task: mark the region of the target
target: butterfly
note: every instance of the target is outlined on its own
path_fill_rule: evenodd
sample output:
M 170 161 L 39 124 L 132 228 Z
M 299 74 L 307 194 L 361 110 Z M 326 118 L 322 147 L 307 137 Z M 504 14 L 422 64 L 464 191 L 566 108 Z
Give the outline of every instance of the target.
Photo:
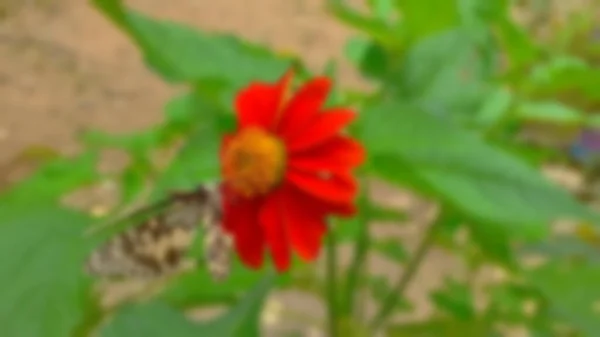
M 143 219 L 128 230 L 112 238 L 91 254 L 86 264 L 86 271 L 93 276 L 112 278 L 151 278 L 170 274 L 181 268 L 198 230 L 202 229 L 205 267 L 215 280 L 223 280 L 229 275 L 232 239 L 221 226 L 222 215 L 219 188 L 208 185 L 202 185 L 189 192 L 178 192 L 163 200 L 145 207 L 125 217 L 124 221 L 130 221 L 142 215 Z

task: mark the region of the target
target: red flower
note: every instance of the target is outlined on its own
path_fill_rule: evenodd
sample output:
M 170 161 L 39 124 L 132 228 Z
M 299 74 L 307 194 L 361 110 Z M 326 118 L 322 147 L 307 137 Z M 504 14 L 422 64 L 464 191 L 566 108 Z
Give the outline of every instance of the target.
M 262 267 L 265 249 L 271 252 L 277 270 L 281 272 L 288 269 L 292 250 L 306 261 L 312 261 L 318 256 L 323 236 L 327 232 L 326 217 L 331 214 L 349 216 L 355 212 L 354 200 L 357 193 L 357 183 L 351 171 L 364 160 L 363 146 L 339 132 L 356 117 L 351 110 L 340 108 L 323 110 L 323 105 L 330 90 L 330 80 L 324 77 L 316 78 L 305 84 L 292 96 L 290 88 L 293 72 L 289 72 L 276 83 L 253 83 L 239 93 L 236 100 L 238 126 L 235 132 L 224 137 L 221 152 L 221 163 L 223 178 L 223 223 L 226 230 L 233 236 L 236 250 L 242 261 L 252 268 Z

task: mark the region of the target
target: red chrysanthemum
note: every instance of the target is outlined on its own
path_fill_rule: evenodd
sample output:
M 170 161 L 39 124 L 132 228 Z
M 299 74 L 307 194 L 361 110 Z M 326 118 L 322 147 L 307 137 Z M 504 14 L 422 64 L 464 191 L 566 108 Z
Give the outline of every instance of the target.
M 352 170 L 364 160 L 364 152 L 362 146 L 354 140 L 342 134 L 342 129 L 355 118 L 353 111 L 341 108 L 323 110 L 323 106 L 331 86 L 329 78 L 318 77 L 305 84 L 292 96 L 291 87 L 292 72 L 288 72 L 276 83 L 253 83 L 239 93 L 236 100 L 236 109 L 238 120 L 237 131 L 224 137 L 221 150 L 221 162 L 223 178 L 223 226 L 233 237 L 237 253 L 245 264 L 253 268 L 260 268 L 263 263 L 265 249 L 270 251 L 276 267 L 280 272 L 288 269 L 293 251 L 306 261 L 312 261 L 318 256 L 323 237 L 327 230 L 326 217 L 331 214 L 349 216 L 355 212 L 354 200 L 358 189 Z

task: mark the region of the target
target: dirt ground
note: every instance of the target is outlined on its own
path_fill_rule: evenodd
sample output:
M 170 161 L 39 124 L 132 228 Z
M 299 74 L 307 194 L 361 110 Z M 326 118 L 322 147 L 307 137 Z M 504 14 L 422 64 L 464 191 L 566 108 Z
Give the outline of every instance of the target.
M 129 40 L 86 2 L 82 0 L 0 0 L 0 166 L 25 148 L 34 145 L 50 146 L 66 153 L 77 151 L 76 135 L 79 130 L 91 127 L 117 132 L 126 132 L 148 126 L 160 120 L 163 106 L 175 90 L 162 82 L 145 68 L 139 54 Z M 311 68 L 319 71 L 330 58 L 340 60 L 344 44 L 351 32 L 327 16 L 322 7 L 324 0 L 257 0 L 251 1 L 229 0 L 213 1 L 191 0 L 131 0 L 126 3 L 140 10 L 158 17 L 171 19 L 209 30 L 233 32 L 256 42 L 270 45 L 277 49 L 301 54 Z M 409 297 L 420 303 L 416 316 L 422 317 L 429 309 L 426 304 L 428 290 L 442 283 L 444 274 L 462 274 L 464 267 L 446 252 L 433 250 L 409 291 Z M 282 293 L 269 305 L 281 308 L 289 303 L 299 311 L 314 313 L 316 320 L 324 316 L 324 309 L 318 301 L 292 293 Z M 421 217 L 405 226 L 394 226 L 389 232 L 405 239 L 409 250 L 421 235 L 424 221 Z M 391 203 L 418 210 L 420 203 L 379 185 L 377 195 Z M 384 261 L 376 261 L 370 265 L 374 272 L 394 279 L 401 271 Z M 341 79 L 345 85 L 360 85 L 358 77 L 346 63 L 341 62 Z M 317 329 L 309 328 L 302 336 L 323 336 Z M 273 321 L 272 315 L 266 318 L 266 323 Z
M 76 132 L 83 128 L 93 127 L 118 132 L 138 129 L 158 121 L 164 104 L 174 91 L 146 69 L 137 51 L 128 39 L 84 0 L 0 0 L 0 163 L 13 156 L 24 147 L 39 144 L 50 146 L 69 152 L 74 151 Z M 297 53 L 303 56 L 311 67 L 319 70 L 332 56 L 338 59 L 349 32 L 340 25 L 328 18 L 322 9 L 320 0 L 266 0 L 243 2 L 235 0 L 210 1 L 177 0 L 169 1 L 147 0 L 127 1 L 132 6 L 157 17 L 171 19 L 198 27 L 215 31 L 234 32 L 259 43 L 271 45 L 278 49 Z M 346 66 L 343 72 L 344 82 L 356 81 Z

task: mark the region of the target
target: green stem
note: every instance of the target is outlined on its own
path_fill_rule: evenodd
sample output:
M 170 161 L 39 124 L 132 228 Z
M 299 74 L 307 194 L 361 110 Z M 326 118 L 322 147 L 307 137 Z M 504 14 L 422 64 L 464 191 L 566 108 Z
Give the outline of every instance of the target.
M 336 244 L 334 235 L 330 233 L 327 238 L 326 248 L 327 248 L 326 260 L 327 276 L 327 288 L 328 310 L 329 337 L 338 337 L 338 306 L 336 293 L 337 269 Z
M 386 320 L 393 311 L 399 300 L 399 299 L 403 297 L 408 286 L 418 270 L 422 261 L 431 247 L 434 240 L 437 226 L 441 221 L 437 221 L 433 224 L 432 224 L 419 244 L 412 258 L 408 263 L 402 276 L 394 286 L 372 321 L 370 325 L 371 331 L 376 331 Z
M 356 246 L 351 264 L 348 270 L 346 279 L 347 279 L 344 297 L 344 314 L 350 315 L 355 304 L 356 290 L 361 274 L 364 270 L 364 266 L 366 257 L 371 241 L 369 230 L 370 206 L 370 202 L 368 196 L 368 185 L 365 181 L 365 191 L 360 195 L 359 204 L 359 213 L 360 231 L 357 238 Z

